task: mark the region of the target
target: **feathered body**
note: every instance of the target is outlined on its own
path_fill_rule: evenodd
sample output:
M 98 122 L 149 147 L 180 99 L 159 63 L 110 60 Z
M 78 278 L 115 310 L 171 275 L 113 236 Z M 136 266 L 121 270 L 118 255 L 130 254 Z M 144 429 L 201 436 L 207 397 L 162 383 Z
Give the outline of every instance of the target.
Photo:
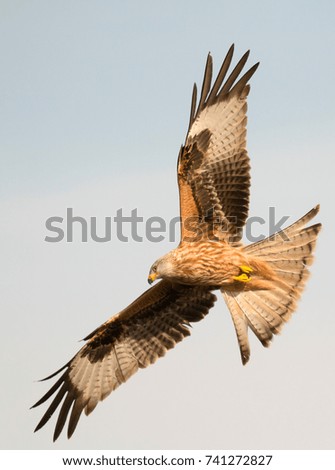
M 267 270 L 267 276 L 271 276 L 272 270 L 266 268 L 264 263 L 246 255 L 242 247 L 234 247 L 228 244 L 224 241 L 203 241 L 187 242 L 181 243 L 177 249 L 173 250 L 159 260 L 158 267 L 160 274 L 161 270 L 161 263 L 164 263 L 163 272 L 160 277 L 172 282 L 190 285 L 199 285 L 216 288 L 227 287 L 227 288 L 240 290 L 247 285 L 242 285 L 240 281 L 233 279 L 240 274 L 240 266 L 246 265 L 250 265 L 254 272 L 255 280 L 261 269 Z
M 235 326 L 243 364 L 249 360 L 250 350 L 248 339 L 248 328 L 252 330 L 264 346 L 268 346 L 273 335 L 278 333 L 295 309 L 307 279 L 320 224 L 307 225 L 318 212 L 318 206 L 289 227 L 257 243 L 244 247 L 241 242 L 242 230 L 248 215 L 250 188 L 250 164 L 246 148 L 247 98 L 250 87 L 247 83 L 257 68 L 257 63 L 240 77 L 248 56 L 247 52 L 229 74 L 233 53 L 231 46 L 212 86 L 212 57 L 208 55 L 200 98 L 197 103 L 197 87 L 193 89 L 190 120 L 185 143 L 180 149 L 178 161 L 178 181 L 180 198 L 181 228 L 181 241 L 178 247 L 152 264 L 149 276 L 150 283 L 157 279 L 163 278 L 121 312 L 110 319 L 85 338 L 86 343 L 72 360 L 48 379 L 65 370 L 57 382 L 34 406 L 40 405 L 53 396 L 52 402 L 36 428 L 41 429 L 60 406 L 53 439 L 59 436 L 68 418 L 68 437 L 73 434 L 82 412 L 91 413 L 97 404 L 141 368 L 147 367 L 190 334 L 190 323 L 199 321 L 205 317 L 216 300 L 213 290 L 221 290 Z

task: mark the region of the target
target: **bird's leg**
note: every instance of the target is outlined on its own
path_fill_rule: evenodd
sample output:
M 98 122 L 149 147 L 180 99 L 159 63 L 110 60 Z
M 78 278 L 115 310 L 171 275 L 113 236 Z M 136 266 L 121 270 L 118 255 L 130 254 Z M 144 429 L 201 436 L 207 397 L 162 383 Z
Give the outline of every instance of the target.
M 239 266 L 240 271 L 241 271 L 239 275 L 237 276 L 233 276 L 233 279 L 242 282 L 249 282 L 251 279 L 250 273 L 254 272 L 252 268 L 248 266 L 242 265 L 243 266 Z

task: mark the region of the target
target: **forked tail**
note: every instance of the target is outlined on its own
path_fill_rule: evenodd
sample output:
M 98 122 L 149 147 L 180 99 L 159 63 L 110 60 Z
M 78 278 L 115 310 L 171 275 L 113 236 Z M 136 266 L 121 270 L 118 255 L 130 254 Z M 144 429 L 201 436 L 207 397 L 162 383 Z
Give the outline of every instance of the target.
M 243 365 L 248 362 L 250 355 L 250 350 L 248 338 L 248 326 L 252 330 L 265 347 L 269 346 L 271 338 L 280 331 L 284 323 L 289 320 L 303 291 L 309 272 L 308 268 L 313 260 L 313 254 L 318 234 L 321 228 L 321 223 L 306 227 L 308 223 L 318 212 L 320 206 L 316 206 L 304 216 L 287 228 L 263 240 L 250 245 L 244 248 L 245 253 L 267 263 L 274 272 L 273 279 L 269 280 L 267 289 L 233 291 L 221 290 L 232 317 L 239 343 Z

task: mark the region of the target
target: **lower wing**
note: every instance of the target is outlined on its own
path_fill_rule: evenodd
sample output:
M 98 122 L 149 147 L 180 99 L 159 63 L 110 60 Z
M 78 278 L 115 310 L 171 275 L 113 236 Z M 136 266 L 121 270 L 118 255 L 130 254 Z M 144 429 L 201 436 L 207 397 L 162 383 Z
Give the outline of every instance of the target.
M 44 380 L 52 378 L 60 372 L 66 370 L 52 387 L 33 407 L 39 406 L 53 396 L 53 400 L 34 431 L 37 431 L 47 423 L 56 410 L 60 407 L 54 433 L 54 441 L 60 434 L 69 415 L 68 430 L 68 437 L 72 436 L 83 410 L 86 415 L 90 414 L 99 402 L 105 398 L 120 385 L 127 380 L 140 368 L 144 368 L 153 363 L 186 337 L 190 335 L 189 324 L 203 319 L 216 300 L 215 295 L 208 289 L 190 286 L 174 285 L 166 281 L 162 281 L 149 289 L 125 309 L 107 321 L 85 338 L 87 342 L 73 358 L 59 370 Z

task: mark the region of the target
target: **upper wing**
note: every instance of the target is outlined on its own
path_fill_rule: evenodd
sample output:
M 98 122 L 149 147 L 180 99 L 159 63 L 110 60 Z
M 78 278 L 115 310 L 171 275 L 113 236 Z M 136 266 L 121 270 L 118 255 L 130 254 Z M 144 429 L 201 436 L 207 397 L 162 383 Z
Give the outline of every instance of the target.
M 236 82 L 247 60 L 249 51 L 243 56 L 226 80 L 225 80 L 233 55 L 233 45 L 228 52 L 214 83 L 211 88 L 212 70 L 212 56 L 208 55 L 199 103 L 196 110 L 197 88 L 194 84 L 189 127 L 185 143 L 180 150 L 178 161 L 178 179 L 180 198 L 181 224 L 181 239 L 189 241 L 199 236 L 209 236 L 214 235 L 231 242 L 239 241 L 248 213 L 249 200 L 250 170 L 249 159 L 246 149 L 246 117 L 247 105 L 246 100 L 250 87 L 247 83 L 258 67 L 258 63 L 254 65 Z
M 130 377 L 140 368 L 146 368 L 191 333 L 189 330 L 190 322 L 200 321 L 214 304 L 216 297 L 207 289 L 187 286 L 173 285 L 166 281 L 162 281 L 147 291 L 124 310 L 110 319 L 84 339 L 88 341 L 82 348 L 65 366 L 44 380 L 50 379 L 64 369 L 64 373 L 53 386 L 33 407 L 39 406 L 55 394 L 53 401 L 37 426 L 35 432 L 45 425 L 64 399 L 59 412 L 54 434 L 54 441 L 60 435 L 69 414 L 68 437 L 73 434 L 83 409 L 87 415 L 93 411 L 96 405 Z

